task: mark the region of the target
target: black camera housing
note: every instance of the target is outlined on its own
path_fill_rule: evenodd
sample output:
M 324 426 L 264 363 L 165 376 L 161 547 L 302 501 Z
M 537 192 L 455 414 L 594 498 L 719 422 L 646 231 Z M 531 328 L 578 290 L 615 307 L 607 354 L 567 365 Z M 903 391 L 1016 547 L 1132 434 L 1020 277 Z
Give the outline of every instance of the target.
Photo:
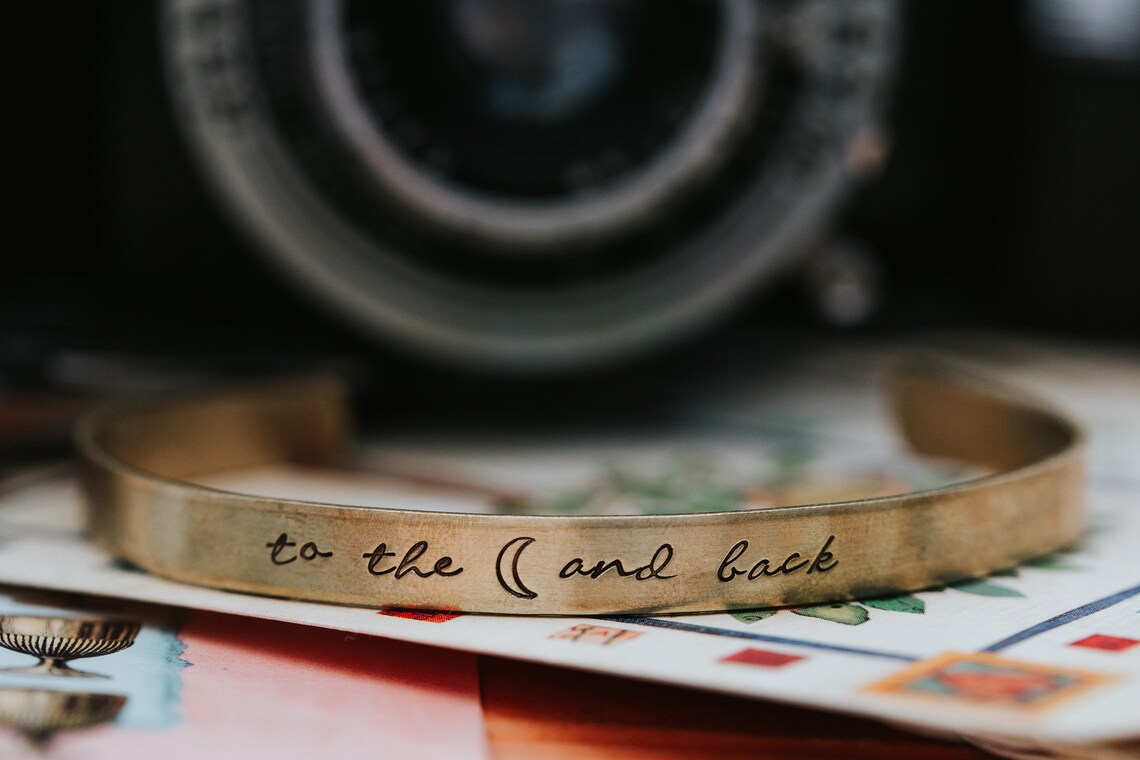
M 42 377 L 52 357 L 71 350 L 124 352 L 138 356 L 226 356 L 229 363 L 259 369 L 294 356 L 350 354 L 392 366 L 422 366 L 423 359 L 361 337 L 296 291 L 252 251 L 204 180 L 177 125 L 161 61 L 158 9 L 151 3 L 79 4 L 62 19 L 51 8 L 24 2 L 14 13 L 15 43 L 6 49 L 5 84 L 10 109 L 7 123 L 9 188 L 16 192 L 7 227 L 11 234 L 0 289 L 3 365 L 10 377 Z M 888 289 L 881 311 L 864 330 L 977 327 L 1059 331 L 1070 335 L 1140 336 L 1140 213 L 1140 68 L 1135 61 L 1096 61 L 1059 55 L 1031 42 L 1022 6 L 972 0 L 955 4 L 910 2 L 905 5 L 901 60 L 889 115 L 890 153 L 886 165 L 848 203 L 836 234 L 858 239 L 879 261 Z M 725 329 L 705 332 L 696 342 L 713 342 L 726 331 L 824 330 L 786 286 L 761 292 Z

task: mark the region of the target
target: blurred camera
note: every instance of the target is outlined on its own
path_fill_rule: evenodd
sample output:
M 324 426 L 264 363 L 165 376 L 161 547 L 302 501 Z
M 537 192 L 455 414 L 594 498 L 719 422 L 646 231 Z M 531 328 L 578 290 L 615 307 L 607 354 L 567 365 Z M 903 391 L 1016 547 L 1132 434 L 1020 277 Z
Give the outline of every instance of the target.
M 74 134 L 95 135 L 97 164 L 75 193 L 93 201 L 92 240 L 46 265 L 27 250 L 15 265 L 9 324 L 88 329 L 99 314 L 126 313 L 153 344 L 165 340 L 155 325 L 196 321 L 221 334 L 246 319 L 276 327 L 280 347 L 311 318 L 306 302 L 381 346 L 396 346 L 446 364 L 495 370 L 548 371 L 612 364 L 708 331 L 725 313 L 771 299 L 766 286 L 801 275 L 834 323 L 859 321 L 877 307 L 886 326 L 989 324 L 1127 332 L 1140 325 L 1133 299 L 1117 296 L 1122 281 L 1136 284 L 1140 22 L 1127 1 L 912 4 L 893 0 L 439 0 L 166 0 L 156 6 L 120 3 L 87 10 L 91 100 L 65 108 Z M 71 290 L 35 291 L 49 267 L 55 284 L 78 272 Z M 781 305 L 760 319 L 783 320 L 795 309 Z M 25 10 L 32 23 L 48 23 L 41 11 Z M 109 302 L 80 293 L 120 293 Z
M 189 0 L 168 3 L 163 25 L 167 62 L 182 122 L 224 202 L 273 260 L 307 289 L 369 332 L 466 363 L 544 368 L 608 361 L 690 332 L 748 294 L 820 230 L 847 188 L 864 143 L 879 140 L 876 130 L 893 61 L 896 8 L 889 2 L 771 4 L 745 0 L 439 0 L 427 2 L 242 2 Z

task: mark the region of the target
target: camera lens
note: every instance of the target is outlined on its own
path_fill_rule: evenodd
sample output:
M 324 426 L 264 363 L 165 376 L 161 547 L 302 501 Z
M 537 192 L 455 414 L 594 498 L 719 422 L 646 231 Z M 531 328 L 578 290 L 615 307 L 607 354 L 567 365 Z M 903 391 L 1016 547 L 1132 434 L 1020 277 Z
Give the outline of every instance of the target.
M 753 53 L 755 13 L 750 3 L 715 3 L 703 1 L 565 0 L 531 4 L 518 0 L 455 0 L 409 4 L 353 2 L 324 6 L 316 21 L 320 92 L 337 129 L 386 191 L 442 230 L 476 238 L 496 252 L 519 256 L 547 255 L 650 225 L 727 152 L 720 149 L 740 130 L 756 88 Z
M 850 181 L 847 149 L 876 123 L 892 61 L 895 7 L 884 0 L 855 3 L 733 0 L 421 0 L 414 2 L 219 0 L 167 0 L 166 37 L 171 79 L 185 124 L 225 202 L 253 233 L 263 250 L 326 304 L 370 332 L 445 360 L 504 369 L 556 369 L 612 360 L 650 349 L 698 329 L 773 274 L 820 232 Z

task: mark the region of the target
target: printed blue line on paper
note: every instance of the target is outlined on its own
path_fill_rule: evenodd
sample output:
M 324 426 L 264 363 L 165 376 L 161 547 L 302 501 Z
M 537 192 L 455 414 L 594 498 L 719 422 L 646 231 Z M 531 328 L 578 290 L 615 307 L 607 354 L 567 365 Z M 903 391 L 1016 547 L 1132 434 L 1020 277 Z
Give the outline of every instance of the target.
M 1104 598 L 1086 604 L 1061 614 L 1023 630 L 997 642 L 981 650 L 983 652 L 997 652 L 1045 632 L 1052 630 L 1134 597 L 1140 594 L 1140 585 L 1138 585 Z
M 849 654 L 877 657 L 909 662 L 919 659 L 913 656 L 816 642 L 784 637 L 761 634 L 687 623 L 657 618 L 622 616 L 600 616 L 601 619 L 613 622 L 632 624 L 700 634 L 760 641 L 791 646 L 811 648 Z

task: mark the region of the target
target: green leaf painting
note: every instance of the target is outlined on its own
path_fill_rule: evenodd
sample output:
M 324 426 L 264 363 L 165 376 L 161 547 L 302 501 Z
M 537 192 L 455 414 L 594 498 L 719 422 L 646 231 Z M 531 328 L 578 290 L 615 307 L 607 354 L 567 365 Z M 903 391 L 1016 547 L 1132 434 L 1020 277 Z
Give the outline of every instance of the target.
M 917 597 L 912 595 L 901 595 L 899 596 L 860 600 L 863 605 L 876 609 L 917 614 L 925 614 L 925 603 Z
M 1024 594 L 1018 591 L 982 580 L 970 580 L 951 584 L 948 587 L 965 593 L 983 596 L 996 597 L 1024 597 Z
M 809 617 L 816 618 L 846 625 L 859 625 L 869 620 L 869 613 L 865 608 L 855 604 L 839 603 L 829 604 L 792 609 L 793 614 Z
M 1076 570 L 1079 568 L 1066 560 L 1061 554 L 1052 554 L 1026 561 L 1024 565 L 1028 567 L 1039 569 L 1058 570 Z
M 731 616 L 738 621 L 747 624 L 754 623 L 777 614 L 778 610 L 772 609 L 766 609 L 762 610 L 739 610 L 730 612 Z
M 871 618 L 870 609 L 913 614 L 925 614 L 926 604 L 919 596 L 911 594 L 894 596 L 864 599 L 849 603 L 837 603 L 796 608 L 790 610 L 793 614 L 845 625 L 861 625 Z M 993 582 L 989 579 L 974 579 L 951 584 L 945 587 L 962 593 L 995 598 L 1024 598 L 1024 594 L 1018 590 Z M 770 618 L 778 613 L 777 609 L 734 610 L 731 614 L 734 619 L 742 623 L 751 624 Z M 1025 566 L 1047 570 L 1078 570 L 1076 566 L 1059 560 L 1056 554 L 1050 557 L 1026 563 Z M 989 577 L 1016 577 L 1018 573 L 1014 570 L 997 573 Z

